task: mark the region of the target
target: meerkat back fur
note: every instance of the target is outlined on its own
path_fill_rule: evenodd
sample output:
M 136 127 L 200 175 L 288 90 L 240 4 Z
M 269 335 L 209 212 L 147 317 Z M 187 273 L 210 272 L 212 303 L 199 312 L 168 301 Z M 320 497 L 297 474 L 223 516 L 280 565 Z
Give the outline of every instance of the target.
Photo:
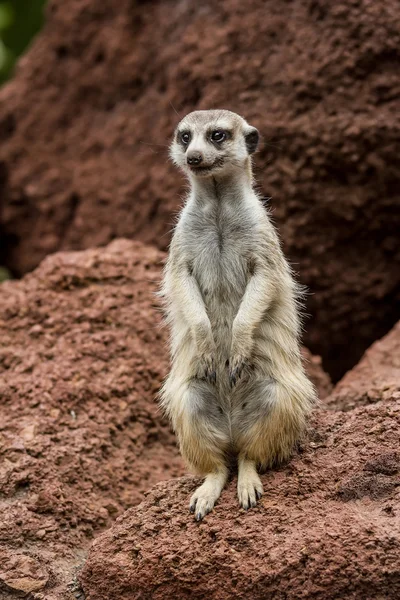
M 178 438 L 181 453 L 190 465 L 206 478 L 190 499 L 190 509 L 199 521 L 212 509 L 228 479 L 230 457 L 236 456 L 238 463 L 238 496 L 240 505 L 245 509 L 254 506 L 264 491 L 256 468 L 266 468 L 287 459 L 303 431 L 315 398 L 315 390 L 305 374 L 301 361 L 299 341 L 300 325 L 298 305 L 299 289 L 282 252 L 277 234 L 260 199 L 252 188 L 251 156 L 258 146 L 259 132 L 237 114 L 225 110 L 193 111 L 178 124 L 170 150 L 174 163 L 183 170 L 190 182 L 190 191 L 175 228 L 165 269 L 161 291 L 170 332 L 171 370 L 161 390 L 161 404 L 171 421 Z

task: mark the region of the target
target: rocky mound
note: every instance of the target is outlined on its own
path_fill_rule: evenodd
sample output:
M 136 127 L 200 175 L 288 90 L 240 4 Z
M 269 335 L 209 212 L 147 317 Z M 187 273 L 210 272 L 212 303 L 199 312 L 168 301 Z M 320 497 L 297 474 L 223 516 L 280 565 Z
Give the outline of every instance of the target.
M 72 579 L 74 565 L 81 563 L 87 546 L 95 534 L 109 525 L 122 510 L 139 502 L 148 487 L 161 480 L 185 473 L 168 426 L 161 418 L 154 398 L 167 366 L 167 357 L 152 294 L 157 288 L 163 254 L 138 243 L 119 241 L 105 249 L 55 255 L 46 259 L 36 271 L 20 282 L 5 282 L 0 287 L 0 595 L 3 590 L 37 591 L 47 583 L 46 598 L 62 598 L 57 586 Z
M 382 400 L 393 398 L 400 399 L 400 321 L 386 336 L 372 345 L 367 351 L 358 365 L 344 376 L 336 386 L 333 393 L 324 401 L 329 407 L 338 408 L 342 410 L 349 410 L 355 407 L 372 403 Z
M 153 488 L 139 506 L 127 511 L 112 528 L 95 541 L 81 575 L 81 583 L 87 600 L 133 600 L 141 598 L 160 600 L 195 598 L 212 598 L 216 600 L 253 600 L 311 598 L 317 600 L 397 599 L 400 594 L 400 455 L 399 447 L 400 397 L 388 397 L 383 401 L 346 412 L 319 412 L 316 418 L 314 434 L 301 453 L 285 467 L 266 473 L 263 478 L 265 493 L 257 508 L 246 513 L 238 507 L 234 480 L 228 485 L 214 511 L 199 525 L 188 512 L 188 501 L 198 482 L 188 477 L 160 484 Z
M 119 239 L 103 249 L 57 254 L 47 258 L 38 269 L 19 282 L 5 282 L 0 287 L 0 596 L 5 599 L 32 593 L 30 598 L 52 600 L 74 597 L 67 593 L 67 583 L 73 580 L 75 567 L 81 565 L 92 538 L 110 525 L 123 510 L 140 502 L 146 490 L 161 480 L 184 474 L 185 470 L 166 422 L 162 420 L 155 402 L 156 393 L 167 370 L 166 331 L 160 327 L 160 314 L 155 305 L 153 293 L 158 287 L 164 253 L 138 243 Z M 322 371 L 319 359 L 304 351 L 311 376 L 323 395 L 330 389 L 329 379 Z
M 184 184 L 167 160 L 166 145 L 179 118 L 173 107 L 182 115 L 195 108 L 225 107 L 240 113 L 260 129 L 266 139 L 257 159 L 257 177 L 262 195 L 272 196 L 271 206 L 287 251 L 312 293 L 307 307 L 314 317 L 308 325 L 306 344 L 322 358 L 335 380 L 344 373 L 373 341 L 385 334 L 399 317 L 399 248 L 396 240 L 399 227 L 399 97 L 400 21 L 397 0 L 384 2 L 343 0 L 328 3 L 324 0 L 264 0 L 187 3 L 154 3 L 77 0 L 73 2 L 51 1 L 47 13 L 47 25 L 19 67 L 16 78 L 0 91 L 0 233 L 4 255 L 0 261 L 19 275 L 35 267 L 46 254 L 61 249 L 79 249 L 104 244 L 118 236 L 138 238 L 166 248 L 173 215 L 180 202 Z

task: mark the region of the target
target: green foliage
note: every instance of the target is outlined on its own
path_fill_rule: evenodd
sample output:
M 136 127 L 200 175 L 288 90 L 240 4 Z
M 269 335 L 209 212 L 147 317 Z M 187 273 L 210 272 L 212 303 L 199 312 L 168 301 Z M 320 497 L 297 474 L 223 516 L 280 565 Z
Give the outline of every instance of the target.
M 9 279 L 11 279 L 11 275 L 7 268 L 3 267 L 0 266 L 0 283 Z
M 12 73 L 14 65 L 17 59 L 29 44 L 35 34 L 41 29 L 44 20 L 43 11 L 46 0 L 10 0 L 0 1 L 0 84 L 9 78 Z

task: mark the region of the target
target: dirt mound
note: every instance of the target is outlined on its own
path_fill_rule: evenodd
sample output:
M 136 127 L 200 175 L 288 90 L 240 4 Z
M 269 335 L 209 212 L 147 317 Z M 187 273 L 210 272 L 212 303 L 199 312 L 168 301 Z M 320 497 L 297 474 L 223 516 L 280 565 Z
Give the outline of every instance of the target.
M 81 565 L 92 537 L 109 526 L 123 510 L 141 501 L 144 491 L 161 480 L 184 474 L 185 470 L 166 422 L 162 420 L 155 402 L 156 393 L 167 371 L 166 329 L 160 327 L 160 314 L 155 307 L 153 294 L 159 285 L 164 254 L 156 249 L 126 240 L 117 240 L 104 249 L 57 254 L 47 258 L 38 269 L 19 282 L 5 282 L 0 288 L 0 594 L 40 593 L 45 586 L 46 600 L 68 597 L 65 585 L 73 579 L 75 567 Z M 330 387 L 329 379 L 322 371 L 317 359 L 304 350 L 311 376 L 323 395 Z
M 329 407 L 338 408 L 342 410 L 349 410 L 355 407 L 372 403 L 382 400 L 393 398 L 400 399 L 400 321 L 385 337 L 378 341 L 369 348 L 358 365 L 346 374 L 335 388 L 333 393 L 326 398 L 326 403 Z
M 85 550 L 93 536 L 109 525 L 122 510 L 139 502 L 148 487 L 159 481 L 185 472 L 167 424 L 161 419 L 154 397 L 168 366 L 163 334 L 158 327 L 159 319 L 151 294 L 157 289 L 163 253 L 135 242 L 119 241 L 102 250 L 60 254 L 47 258 L 36 271 L 20 282 L 6 282 L 0 286 L 0 589 L 21 589 L 21 585 L 37 591 L 47 583 L 46 598 L 62 598 L 57 586 L 72 579 L 74 566 L 82 562 Z
M 142 598 L 160 600 L 210 597 L 216 600 L 312 598 L 318 600 L 345 598 L 350 600 L 397 599 L 400 593 L 400 456 L 398 440 L 400 424 L 400 398 L 397 378 L 399 329 L 398 324 L 390 334 L 372 346 L 363 359 L 338 385 L 326 401 L 329 406 L 343 406 L 347 411 L 317 411 L 306 443 L 287 466 L 267 472 L 263 477 L 264 495 L 257 508 L 246 513 L 238 507 L 234 480 L 229 483 L 213 512 L 199 525 L 188 512 L 188 499 L 199 482 L 188 477 L 159 484 L 149 492 L 141 505 L 125 512 L 110 530 L 100 536 L 93 545 L 80 577 L 86 600 L 131 600 Z M 367 396 L 372 403 L 353 408 Z
M 188 512 L 188 499 L 199 482 L 186 478 L 156 485 L 140 506 L 127 511 L 110 530 L 100 536 L 93 545 L 81 575 L 81 583 L 87 600 L 132 600 L 142 598 L 163 599 L 210 598 L 214 600 L 283 599 L 311 598 L 321 600 L 344 598 L 353 600 L 382 598 L 394 600 L 400 596 L 400 457 L 398 442 L 400 422 L 400 399 L 388 403 L 379 403 L 344 413 L 319 413 L 314 441 L 308 444 L 301 455 L 293 459 L 287 467 L 267 473 L 263 478 L 265 493 L 259 507 L 246 513 L 238 507 L 234 481 L 223 493 L 216 509 L 199 525 Z
M 257 159 L 257 177 L 262 195 L 272 196 L 271 206 L 287 251 L 312 293 L 308 302 L 313 318 L 308 324 L 306 344 L 322 358 L 335 379 L 342 375 L 374 340 L 385 334 L 399 317 L 399 247 L 396 240 L 399 227 L 399 102 L 400 17 L 397 0 L 388 0 L 383 4 L 369 0 L 328 3 L 324 0 L 271 1 L 208 0 L 200 3 L 155 3 L 79 0 L 67 3 L 54 0 L 48 6 L 47 25 L 19 67 L 16 78 L 0 91 L 0 226 L 4 258 L 0 260 L 18 274 L 33 268 L 49 252 L 104 244 L 116 236 L 134 237 L 166 248 L 173 214 L 179 204 L 184 185 L 167 161 L 166 147 L 178 119 L 172 104 L 182 115 L 195 108 L 225 107 L 243 114 L 263 132 L 265 140 Z

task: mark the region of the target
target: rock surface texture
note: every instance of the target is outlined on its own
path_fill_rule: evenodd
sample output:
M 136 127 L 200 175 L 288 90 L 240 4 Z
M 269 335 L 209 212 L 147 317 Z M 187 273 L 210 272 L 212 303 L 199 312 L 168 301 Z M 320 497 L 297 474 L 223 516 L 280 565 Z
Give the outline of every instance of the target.
M 382 400 L 393 398 L 400 400 L 400 321 L 394 328 L 383 338 L 372 345 L 367 351 L 358 365 L 346 374 L 336 386 L 333 393 L 326 399 L 326 404 L 330 407 L 349 410 L 355 407 L 372 403 Z M 319 357 L 313 357 L 314 361 Z
M 363 399 L 367 389 L 374 390 L 374 403 L 346 411 L 317 411 L 308 442 L 300 453 L 286 466 L 263 475 L 264 495 L 256 509 L 245 512 L 238 507 L 234 479 L 223 493 L 215 510 L 199 525 L 188 511 L 189 497 L 199 483 L 188 477 L 159 484 L 152 489 L 141 504 L 118 518 L 114 526 L 95 541 L 81 575 L 81 583 L 87 600 L 131 600 L 149 598 L 153 600 L 183 600 L 187 598 L 210 598 L 216 600 L 296 600 L 300 598 L 318 600 L 397 600 L 400 596 L 400 397 L 394 388 L 389 392 L 391 373 L 378 360 L 369 376 L 358 378 L 365 360 L 394 347 L 392 335 L 398 337 L 398 328 L 374 347 L 347 378 L 351 401 L 357 404 L 357 384 L 359 400 Z M 345 395 L 344 388 L 340 383 L 339 390 Z
M 389 330 L 399 317 L 399 179 L 400 84 L 397 71 L 400 58 L 400 17 L 397 0 L 374 1 L 272 0 L 143 3 L 130 0 L 74 0 L 70 2 L 51 0 L 47 12 L 47 25 L 19 66 L 15 79 L 0 91 L 0 237 L 6 263 L 17 275 L 33 269 L 46 254 L 61 249 L 76 249 L 106 244 L 115 236 L 135 237 L 165 249 L 175 213 L 185 187 L 168 161 L 166 147 L 178 118 L 173 107 L 182 115 L 196 108 L 228 108 L 240 113 L 260 129 L 265 139 L 256 160 L 256 175 L 262 196 L 272 196 L 271 207 L 287 252 L 311 293 L 307 306 L 313 317 L 307 328 L 305 344 L 322 357 L 335 381 L 358 360 L 365 348 Z
M 36 271 L 20 282 L 5 282 L 0 287 L 0 595 L 20 591 L 38 592 L 46 585 L 46 599 L 60 600 L 74 574 L 74 566 L 81 564 L 87 547 L 94 535 L 109 525 L 122 510 L 139 502 L 147 488 L 159 481 L 185 472 L 167 423 L 161 419 L 154 397 L 167 368 L 167 354 L 164 347 L 165 335 L 158 326 L 160 320 L 151 295 L 158 284 L 163 253 L 136 242 L 115 241 L 106 249 L 60 254 L 47 258 Z
M 0 285 L 0 600 L 31 594 L 28 598 L 56 600 L 79 597 L 79 590 L 74 583 L 75 569 L 81 566 L 93 537 L 109 526 L 123 510 L 140 502 L 145 491 L 161 480 L 186 473 L 167 423 L 162 419 L 155 401 L 156 394 L 168 367 L 165 329 L 160 327 L 160 316 L 153 294 L 158 288 L 165 253 L 137 242 L 117 240 L 106 248 L 59 254 L 46 258 L 39 268 L 19 282 L 9 281 Z M 329 378 L 322 372 L 319 359 L 304 350 L 310 375 L 323 397 L 330 388 Z

